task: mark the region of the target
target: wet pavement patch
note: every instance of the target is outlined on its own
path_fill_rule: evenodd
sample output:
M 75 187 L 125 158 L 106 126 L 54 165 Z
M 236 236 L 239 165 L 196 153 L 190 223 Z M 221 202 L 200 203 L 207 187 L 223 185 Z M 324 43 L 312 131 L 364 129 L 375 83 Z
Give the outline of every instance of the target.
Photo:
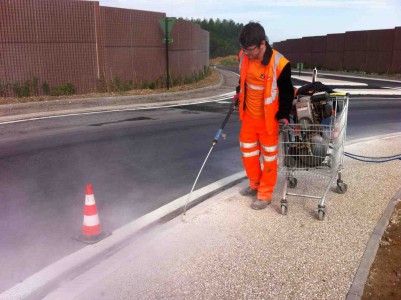
M 109 124 L 119 123 L 126 122 L 136 121 L 151 120 L 155 120 L 154 118 L 144 117 L 136 117 L 138 118 L 133 118 L 121 120 L 110 122 L 99 123 L 88 125 L 91 126 L 101 126 Z
M 229 101 L 225 101 L 223 102 L 219 102 L 205 103 L 180 106 L 174 107 L 177 109 L 185 109 L 181 112 L 184 114 L 199 112 L 210 112 L 223 113 L 227 113 L 228 109 L 229 109 L 230 103 Z
M 200 114 L 200 112 L 190 111 L 185 110 L 181 112 L 183 113 L 181 114 Z

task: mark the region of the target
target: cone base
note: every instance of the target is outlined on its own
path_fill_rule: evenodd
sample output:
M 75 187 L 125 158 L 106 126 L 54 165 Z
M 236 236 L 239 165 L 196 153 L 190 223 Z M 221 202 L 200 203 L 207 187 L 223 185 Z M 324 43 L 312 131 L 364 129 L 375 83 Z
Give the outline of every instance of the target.
M 80 241 L 87 244 L 93 244 L 98 242 L 111 235 L 111 233 L 103 232 L 100 233 L 100 234 L 88 236 L 81 234 L 75 237 L 72 238 L 79 241 Z

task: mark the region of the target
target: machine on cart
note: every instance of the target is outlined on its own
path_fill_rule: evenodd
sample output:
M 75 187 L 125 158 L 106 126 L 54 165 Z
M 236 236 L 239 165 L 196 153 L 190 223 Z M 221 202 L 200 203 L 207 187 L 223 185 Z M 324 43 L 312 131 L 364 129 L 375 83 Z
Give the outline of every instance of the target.
M 343 167 L 344 148 L 345 144 L 347 123 L 348 105 L 349 95 L 344 93 L 336 93 L 318 92 L 311 95 L 300 95 L 296 97 L 293 103 L 292 119 L 289 125 L 280 131 L 279 173 L 284 174 L 285 178 L 283 192 L 283 197 L 281 201 L 281 213 L 286 216 L 288 209 L 288 203 L 287 196 L 295 196 L 315 199 L 319 199 L 318 208 L 318 219 L 323 220 L 326 214 L 326 208 L 325 201 L 330 188 L 335 178 L 337 177 L 337 192 L 343 195 L 347 190 L 347 185 L 342 181 L 341 174 Z M 327 179 L 327 185 L 322 187 L 324 191 L 322 196 L 299 194 L 288 192 L 288 188 L 296 188 L 299 177 L 306 178 L 315 176 Z

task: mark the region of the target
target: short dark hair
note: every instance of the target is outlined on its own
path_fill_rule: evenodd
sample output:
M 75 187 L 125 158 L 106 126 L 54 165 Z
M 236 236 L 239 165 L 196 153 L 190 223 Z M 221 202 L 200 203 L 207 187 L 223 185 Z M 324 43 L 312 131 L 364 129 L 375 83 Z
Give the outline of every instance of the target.
M 250 22 L 244 26 L 241 31 L 239 39 L 241 47 L 246 48 L 255 45 L 259 47 L 261 45 L 262 41 L 266 41 L 268 43 L 264 28 L 258 23 L 254 22 Z

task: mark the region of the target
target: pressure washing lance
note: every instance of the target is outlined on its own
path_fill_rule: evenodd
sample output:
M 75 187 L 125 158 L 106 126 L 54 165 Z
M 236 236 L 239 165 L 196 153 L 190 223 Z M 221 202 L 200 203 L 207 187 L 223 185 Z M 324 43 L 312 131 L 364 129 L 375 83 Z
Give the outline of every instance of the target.
M 205 159 L 197 176 L 190 192 L 185 203 L 183 215 L 185 216 L 187 208 L 187 206 L 190 200 L 194 189 L 201 173 L 214 147 L 217 143 L 219 139 L 223 134 L 224 127 L 225 127 L 233 111 L 237 109 L 238 105 L 238 97 L 234 96 L 228 112 L 221 126 L 216 133 L 214 138 L 212 141 L 212 145 Z

